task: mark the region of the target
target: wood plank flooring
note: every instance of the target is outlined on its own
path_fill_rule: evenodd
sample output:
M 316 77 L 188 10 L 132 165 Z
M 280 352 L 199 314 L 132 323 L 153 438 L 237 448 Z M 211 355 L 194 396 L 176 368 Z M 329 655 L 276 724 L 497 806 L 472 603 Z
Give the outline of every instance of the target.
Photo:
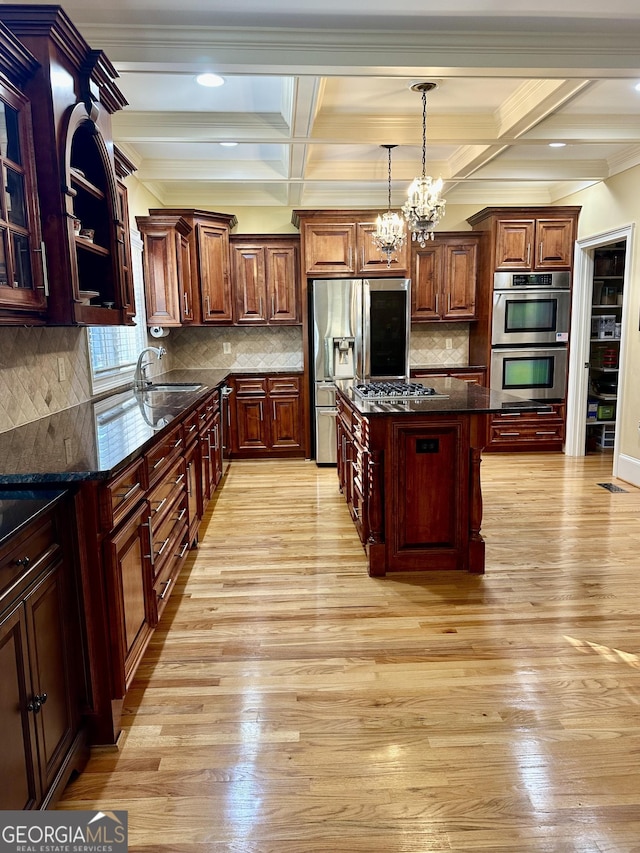
M 534 853 L 638 853 L 640 843 L 640 491 L 613 479 L 608 455 L 569 460 L 560 454 L 493 455 L 482 461 L 487 572 L 484 577 L 452 572 L 368 578 L 364 555 L 339 490 L 335 471 L 305 461 L 233 462 L 215 508 L 205 517 L 200 547 L 188 561 L 126 701 L 125 728 L 117 751 L 96 751 L 85 773 L 69 784 L 58 809 L 128 809 L 131 852 L 160 853 L 418 853 L 429 851 Z M 613 494 L 598 485 L 613 481 L 628 491 Z

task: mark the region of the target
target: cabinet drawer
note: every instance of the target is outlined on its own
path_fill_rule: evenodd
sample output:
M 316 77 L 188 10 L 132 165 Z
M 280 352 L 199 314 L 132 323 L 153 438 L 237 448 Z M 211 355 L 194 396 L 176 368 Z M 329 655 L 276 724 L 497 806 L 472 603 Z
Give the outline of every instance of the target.
M 525 442 L 562 441 L 564 437 L 564 423 L 550 422 L 546 424 L 531 425 L 527 423 L 509 426 L 502 424 L 497 426 L 492 423 L 490 430 L 490 443 L 516 443 Z
M 143 484 L 143 460 L 137 460 L 134 464 L 129 466 L 125 470 L 102 487 L 100 495 L 100 508 L 102 529 L 106 531 L 113 530 L 136 505 L 144 497 Z
M 272 377 L 268 378 L 267 383 L 268 390 L 270 394 L 300 394 L 300 378 L 296 376 L 288 376 L 286 377 Z
M 18 587 L 27 585 L 38 573 L 44 567 L 45 563 L 51 561 L 60 551 L 60 547 L 57 530 L 53 518 L 49 517 L 40 519 L 30 524 L 18 535 L 7 544 L 0 554 L 0 610 L 3 609 L 3 596 L 10 590 L 16 593 Z M 21 583 L 22 578 L 25 582 Z
M 151 509 L 151 519 L 158 520 L 165 514 L 169 507 L 185 489 L 186 485 L 186 472 L 184 459 L 180 458 L 177 461 L 150 493 L 148 497 Z
M 185 446 L 193 444 L 197 440 L 199 423 L 199 409 L 196 409 L 185 417 L 182 423 L 182 430 Z M 202 408 L 206 412 L 204 405 Z
M 155 619 L 156 625 L 159 620 L 177 579 L 185 557 L 189 549 L 188 535 L 185 526 L 183 530 L 175 529 L 170 546 L 171 558 L 164 561 L 153 583 L 154 598 L 156 610 Z
M 235 381 L 236 394 L 239 396 L 252 395 L 265 395 L 267 391 L 267 379 L 264 377 L 257 377 L 253 378 L 236 378 Z
M 152 563 L 152 569 L 154 582 L 161 572 L 166 561 L 174 558 L 176 542 L 186 533 L 188 517 L 187 499 L 186 492 L 172 505 L 162 519 L 155 525 L 151 521 Z
M 147 484 L 150 486 L 154 484 L 184 445 L 184 440 L 182 434 L 182 426 L 179 424 L 158 442 L 144 457 L 144 461 L 147 480 Z

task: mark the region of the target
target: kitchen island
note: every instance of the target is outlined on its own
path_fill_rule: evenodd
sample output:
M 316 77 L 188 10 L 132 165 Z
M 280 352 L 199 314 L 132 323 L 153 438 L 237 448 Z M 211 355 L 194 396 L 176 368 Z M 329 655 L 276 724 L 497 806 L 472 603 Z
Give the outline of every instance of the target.
M 551 407 L 448 377 L 424 381 L 435 390 L 434 396 L 392 400 L 368 400 L 359 395 L 356 382 L 337 382 L 337 431 L 339 483 L 368 557 L 370 576 L 383 576 L 388 572 L 443 570 L 464 570 L 474 573 L 485 573 L 485 547 L 481 533 L 482 503 L 480 470 L 482 450 L 488 440 L 488 417 L 497 413 L 539 415 L 542 419 Z

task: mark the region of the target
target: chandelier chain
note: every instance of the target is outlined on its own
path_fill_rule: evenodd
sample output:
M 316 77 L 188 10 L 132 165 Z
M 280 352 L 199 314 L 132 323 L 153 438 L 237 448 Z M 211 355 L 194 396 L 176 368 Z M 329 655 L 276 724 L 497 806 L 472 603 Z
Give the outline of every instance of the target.
M 422 178 L 424 179 L 426 175 L 426 160 L 427 138 L 427 95 L 426 90 L 422 90 L 422 124 L 423 128 L 422 145 Z

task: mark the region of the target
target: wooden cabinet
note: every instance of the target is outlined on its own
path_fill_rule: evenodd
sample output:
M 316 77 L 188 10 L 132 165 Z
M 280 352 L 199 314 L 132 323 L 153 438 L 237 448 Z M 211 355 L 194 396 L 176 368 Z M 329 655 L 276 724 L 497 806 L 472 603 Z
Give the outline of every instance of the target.
M 489 444 L 486 449 L 490 451 L 510 451 L 522 449 L 561 450 L 565 434 L 565 404 L 552 404 L 548 412 L 518 412 L 508 411 L 490 416 L 489 427 Z
M 366 545 L 369 535 L 369 502 L 375 505 L 381 496 L 370 492 L 369 464 L 370 456 L 368 422 L 353 408 L 349 406 L 345 398 L 339 394 L 336 401 L 337 411 L 336 427 L 337 447 L 337 470 L 340 489 L 345 499 L 361 542 Z
M 191 226 L 180 216 L 156 216 L 136 217 L 138 227 L 143 237 L 144 255 L 144 278 L 147 324 L 151 326 L 173 327 L 191 323 L 194 320 L 189 237 Z
M 230 231 L 238 221 L 234 215 L 191 209 L 168 208 L 149 210 L 149 218 L 172 216 L 181 217 L 191 228 L 188 237 L 189 261 L 191 270 L 192 310 L 191 323 L 198 325 L 229 325 L 233 324 L 234 310 L 231 280 L 231 266 L 229 241 Z M 186 251 L 183 256 L 183 272 L 186 267 Z
M 496 271 L 521 270 L 560 270 L 571 269 L 575 234 L 573 218 L 557 219 L 499 220 L 497 224 L 496 247 Z
M 65 552 L 62 533 L 65 515 L 60 502 L 26 526 L 0 550 L 0 719 L 2 747 L 0 751 L 0 808 L 20 810 L 45 807 L 53 802 L 74 769 L 80 769 L 86 758 L 78 698 L 75 648 L 80 642 L 77 614 L 73 613 L 73 571 L 70 556 Z
M 0 324 L 18 323 L 37 324 L 45 321 L 47 305 L 43 258 L 33 145 L 33 131 L 30 102 L 19 89 L 36 71 L 37 62 L 4 26 L 0 24 L 0 111 L 2 115 L 3 141 L 0 147 L 0 169 L 4 179 L 5 191 L 0 202 Z
M 233 379 L 234 398 L 232 424 L 232 456 L 246 458 L 288 456 L 298 457 L 304 455 L 302 399 L 301 394 L 301 377 L 297 375 L 271 375 L 267 376 L 237 377 Z
M 0 6 L 0 19 L 40 63 L 39 73 L 25 81 L 24 92 L 39 120 L 34 124 L 33 138 L 48 283 L 47 324 L 109 325 L 131 323 L 131 311 L 128 305 L 121 247 L 125 236 L 120 208 L 112 145 L 111 114 L 127 104 L 114 83 L 117 73 L 102 52 L 91 49 L 59 6 Z
M 405 240 L 404 245 L 388 264 L 386 256 L 375 247 L 371 236 L 376 227 L 376 214 L 371 211 L 346 211 L 294 211 L 292 221 L 301 231 L 302 270 L 308 277 L 334 278 L 365 275 L 406 277 L 409 269 L 409 240 Z
M 412 251 L 412 284 L 411 295 L 412 303 L 411 316 L 412 322 L 437 322 L 468 321 L 476 319 L 476 291 L 479 237 L 474 235 L 436 234 L 435 239 L 422 248 L 414 244 Z
M 201 491 L 203 511 L 213 496 L 222 476 L 222 447 L 220 391 L 216 390 L 198 408 L 197 413 L 199 432 L 200 457 L 202 461 L 201 476 Z
M 486 386 L 486 368 L 481 368 L 451 367 L 441 366 L 443 367 L 421 368 L 414 368 L 410 370 L 411 377 L 416 379 L 428 385 L 429 378 L 445 377 L 450 376 L 465 382 L 477 384 L 482 386 Z
M 115 698 L 123 698 L 132 680 L 139 662 L 150 638 L 153 626 L 152 583 L 150 559 L 151 547 L 149 531 L 150 513 L 148 504 L 145 500 L 122 525 L 105 540 L 104 547 L 105 571 L 107 579 L 110 610 L 109 624 L 111 636 L 112 676 Z
M 238 325 L 289 325 L 301 323 L 298 247 L 300 239 L 289 237 L 239 236 L 231 237 L 231 246 L 233 277 L 233 288 L 235 295 L 235 311 L 234 322 Z

